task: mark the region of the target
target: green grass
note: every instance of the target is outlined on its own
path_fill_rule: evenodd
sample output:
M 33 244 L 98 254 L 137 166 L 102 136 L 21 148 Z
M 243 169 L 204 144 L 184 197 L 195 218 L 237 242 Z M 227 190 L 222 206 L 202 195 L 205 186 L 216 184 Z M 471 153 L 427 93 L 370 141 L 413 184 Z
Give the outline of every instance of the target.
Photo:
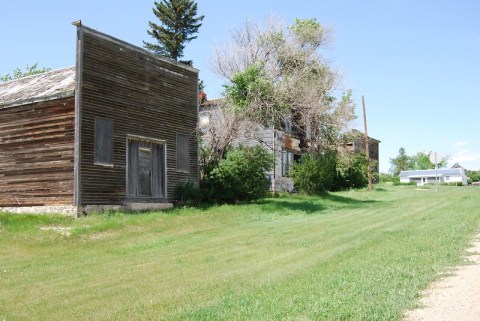
M 216 206 L 204 209 L 186 208 L 157 213 L 130 214 L 126 213 L 103 213 L 76 220 L 55 216 L 31 216 L 0 214 L 0 320 L 358 320 L 400 320 L 405 310 L 416 306 L 420 291 L 451 266 L 462 263 L 462 256 L 469 242 L 480 226 L 479 190 L 474 188 L 452 187 L 417 191 L 413 186 L 384 186 L 373 192 L 355 191 L 329 194 L 321 197 L 285 196 L 263 200 L 253 204 L 232 206 Z M 68 229 L 58 230 L 44 228 L 60 227 Z

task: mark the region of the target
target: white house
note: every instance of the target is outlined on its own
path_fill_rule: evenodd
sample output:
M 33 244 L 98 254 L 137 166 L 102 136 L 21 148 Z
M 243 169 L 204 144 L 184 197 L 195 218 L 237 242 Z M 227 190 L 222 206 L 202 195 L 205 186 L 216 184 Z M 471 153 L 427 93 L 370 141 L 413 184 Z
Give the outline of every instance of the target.
M 399 177 L 400 175 L 400 182 L 403 183 L 416 182 L 419 187 L 426 184 L 434 184 L 438 178 L 438 183 L 460 183 L 463 185 L 467 185 L 467 178 L 463 168 L 451 168 L 449 169 L 438 169 L 436 172 L 434 169 L 428 170 L 423 170 L 401 171 Z

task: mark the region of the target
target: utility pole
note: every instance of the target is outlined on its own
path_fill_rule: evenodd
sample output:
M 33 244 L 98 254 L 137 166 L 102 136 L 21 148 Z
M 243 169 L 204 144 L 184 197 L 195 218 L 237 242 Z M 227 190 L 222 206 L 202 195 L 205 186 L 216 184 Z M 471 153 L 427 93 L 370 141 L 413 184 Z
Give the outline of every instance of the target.
M 367 163 L 368 186 L 368 190 L 372 192 L 372 180 L 370 168 L 370 161 L 369 144 L 369 140 L 367 126 L 366 109 L 364 96 L 362 95 L 363 116 L 364 120 L 365 138 L 365 147 Z
M 272 117 L 272 135 L 273 143 L 272 141 L 273 153 L 273 176 L 271 181 L 272 183 L 272 193 L 275 194 L 276 192 L 276 140 L 275 123 L 273 115 Z

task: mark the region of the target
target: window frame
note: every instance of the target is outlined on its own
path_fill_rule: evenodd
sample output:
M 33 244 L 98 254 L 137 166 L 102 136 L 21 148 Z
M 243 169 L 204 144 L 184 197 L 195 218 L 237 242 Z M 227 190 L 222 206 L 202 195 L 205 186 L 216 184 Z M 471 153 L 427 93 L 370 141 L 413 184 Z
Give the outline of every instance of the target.
M 290 175 L 294 161 L 294 153 L 288 150 L 282 150 L 281 157 L 281 166 L 282 172 L 281 170 L 282 177 L 287 177 Z
M 132 135 L 127 135 L 126 142 L 126 194 L 128 199 L 148 200 L 163 199 L 167 197 L 167 144 L 165 140 L 156 139 L 142 136 Z M 150 185 L 151 183 L 150 195 L 142 195 L 140 188 L 141 183 L 139 179 L 140 163 L 140 151 L 149 149 L 151 160 L 151 168 Z M 153 156 L 154 152 L 157 157 Z

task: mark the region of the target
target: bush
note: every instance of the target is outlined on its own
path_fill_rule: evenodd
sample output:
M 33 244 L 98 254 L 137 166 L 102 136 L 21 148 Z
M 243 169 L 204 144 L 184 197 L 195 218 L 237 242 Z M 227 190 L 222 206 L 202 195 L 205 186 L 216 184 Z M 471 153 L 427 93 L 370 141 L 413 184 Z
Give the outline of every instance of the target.
M 391 174 L 385 173 L 380 173 L 379 179 L 380 183 L 393 182 L 394 182 L 395 177 L 399 177 Z
M 190 181 L 183 183 L 179 183 L 175 191 L 175 199 L 180 202 L 183 203 L 199 203 L 202 199 L 202 193 L 199 187 L 194 183 Z
M 355 188 L 362 188 L 368 185 L 367 165 L 367 161 L 364 153 L 360 153 L 351 155 L 347 154 L 337 160 L 336 170 L 337 174 L 337 178 L 333 187 L 334 191 Z
M 303 155 L 298 163 L 294 164 L 292 169 L 291 176 L 295 187 L 300 191 L 309 194 L 319 194 L 323 192 L 331 190 L 334 185 L 334 182 L 336 178 L 336 153 L 333 151 L 327 151 L 322 153 L 306 154 Z
M 226 158 L 219 161 L 217 166 L 211 169 L 203 175 L 202 189 L 204 189 L 204 195 L 207 201 L 214 202 L 232 202 L 247 201 L 259 198 L 265 195 L 269 188 L 269 181 L 266 176 L 266 172 L 272 169 L 273 163 L 271 155 L 266 150 L 259 146 L 251 147 L 242 146 L 229 150 L 226 155 Z

